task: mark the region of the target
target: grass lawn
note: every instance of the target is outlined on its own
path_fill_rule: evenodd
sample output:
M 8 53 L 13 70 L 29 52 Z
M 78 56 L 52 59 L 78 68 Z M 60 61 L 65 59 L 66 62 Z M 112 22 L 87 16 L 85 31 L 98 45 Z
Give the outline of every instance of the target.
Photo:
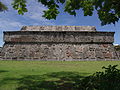
M 72 90 L 70 89 L 66 89 L 64 88 L 68 86 L 68 83 L 70 88 L 71 84 L 75 83 L 80 79 L 91 74 L 92 74 L 97 71 L 101 71 L 102 70 L 101 68 L 102 66 L 115 65 L 117 64 L 119 69 L 120 69 L 120 61 L 0 61 L 0 90 L 37 90 L 56 90 L 56 88 L 58 88 L 57 90 Z M 60 89 L 61 88 L 63 89 Z

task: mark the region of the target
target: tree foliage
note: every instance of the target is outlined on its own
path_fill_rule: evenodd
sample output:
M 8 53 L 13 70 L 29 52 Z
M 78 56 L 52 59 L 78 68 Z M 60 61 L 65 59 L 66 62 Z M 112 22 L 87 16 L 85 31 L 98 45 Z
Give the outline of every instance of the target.
M 1 1 L 0 4 L 0 12 L 4 11 L 8 9 Z
M 115 24 L 119 20 L 120 16 L 120 9 L 119 11 L 120 4 L 120 0 L 36 0 L 41 3 L 49 9 L 45 11 L 43 11 L 44 13 L 43 17 L 45 17 L 47 19 L 56 19 L 57 15 L 61 12 L 59 12 L 59 7 L 60 9 L 61 3 L 64 7 L 64 12 L 66 12 L 70 14 L 71 15 L 77 16 L 76 15 L 76 11 L 80 9 L 82 9 L 84 13 L 84 16 L 92 16 L 95 9 L 97 12 L 99 20 L 100 18 L 101 24 L 102 25 L 111 24 L 111 23 Z M 26 12 L 27 12 L 26 4 L 27 4 L 26 0 L 13 0 L 13 1 L 12 5 L 14 9 L 18 11 L 18 14 L 22 14 L 22 15 Z M 1 1 L 0 3 L 0 11 L 8 10 L 7 9 L 7 8 Z
M 120 45 L 116 45 L 118 46 L 114 46 L 114 48 L 117 50 L 115 51 L 120 51 Z
M 92 75 L 85 78 L 81 81 L 79 89 L 80 88 L 82 90 L 120 90 L 120 82 L 119 84 L 120 80 L 120 70 L 116 68 L 118 66 L 116 65 L 109 65 L 108 67 L 104 67 L 102 68 L 106 70 L 105 71 L 99 72 L 97 72 Z

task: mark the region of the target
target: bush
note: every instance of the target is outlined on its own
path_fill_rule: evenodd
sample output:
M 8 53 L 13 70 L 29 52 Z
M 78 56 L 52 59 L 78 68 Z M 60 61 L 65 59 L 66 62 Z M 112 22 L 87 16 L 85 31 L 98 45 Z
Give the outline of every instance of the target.
M 120 45 L 116 45 L 118 46 L 114 46 L 114 47 L 116 51 L 120 51 Z
M 78 88 L 81 90 L 120 90 L 120 70 L 116 68 L 118 66 L 116 65 L 111 66 L 113 65 L 109 65 L 108 68 L 104 67 L 101 67 L 106 70 L 102 72 L 97 72 L 92 75 L 87 77 L 82 80 Z

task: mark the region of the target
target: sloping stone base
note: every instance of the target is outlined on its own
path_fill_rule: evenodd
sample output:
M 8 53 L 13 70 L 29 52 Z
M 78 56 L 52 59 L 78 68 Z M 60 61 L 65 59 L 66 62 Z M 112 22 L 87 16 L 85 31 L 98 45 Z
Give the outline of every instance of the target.
M 119 59 L 116 52 L 115 52 L 114 48 L 112 44 L 80 44 L 64 43 L 41 43 L 43 44 L 39 43 L 5 43 L 3 47 L 3 51 L 5 51 L 1 54 L 4 54 L 3 60 L 45 60 L 50 61 L 48 60 L 65 61 L 69 61 L 78 60 L 76 61 L 85 60 L 115 60 Z

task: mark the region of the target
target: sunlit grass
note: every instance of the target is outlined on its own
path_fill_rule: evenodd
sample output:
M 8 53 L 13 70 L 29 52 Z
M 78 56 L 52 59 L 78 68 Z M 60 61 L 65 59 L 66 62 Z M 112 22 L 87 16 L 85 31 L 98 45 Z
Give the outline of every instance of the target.
M 15 88 L 19 86 L 18 81 L 21 78 L 28 75 L 42 75 L 51 73 L 68 72 L 74 72 L 72 73 L 76 72 L 80 73 L 82 76 L 86 76 L 92 74 L 97 71 L 101 71 L 102 70 L 101 68 L 102 66 L 115 65 L 117 64 L 119 69 L 120 67 L 120 61 L 0 61 L 0 90 L 15 90 Z

